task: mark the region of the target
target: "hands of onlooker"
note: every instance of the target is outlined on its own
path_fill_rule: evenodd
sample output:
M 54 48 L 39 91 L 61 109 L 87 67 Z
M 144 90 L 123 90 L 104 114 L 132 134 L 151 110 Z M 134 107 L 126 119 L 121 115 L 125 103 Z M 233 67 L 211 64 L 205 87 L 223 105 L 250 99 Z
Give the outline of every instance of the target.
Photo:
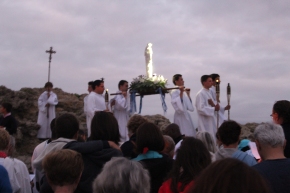
M 108 141 L 110 147 L 121 151 L 120 147 L 118 145 L 111 141 Z
M 49 107 L 50 105 L 48 102 L 45 106 L 45 107 Z
M 211 100 L 213 99 L 208 99 L 208 102 L 211 107 L 215 107 L 215 105 L 213 101 Z
M 218 103 L 216 106 L 215 104 L 215 111 L 219 111 L 220 109 L 220 107 Z
M 232 106 L 228 105 L 225 107 L 225 110 L 229 110 L 231 107 Z

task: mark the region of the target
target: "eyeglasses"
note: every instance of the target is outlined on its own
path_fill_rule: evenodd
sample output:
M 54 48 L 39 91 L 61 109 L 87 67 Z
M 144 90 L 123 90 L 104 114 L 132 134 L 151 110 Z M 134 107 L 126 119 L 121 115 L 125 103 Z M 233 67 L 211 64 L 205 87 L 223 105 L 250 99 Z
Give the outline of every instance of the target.
M 278 114 L 276 112 L 269 115 L 272 117 L 273 117 L 273 114 Z

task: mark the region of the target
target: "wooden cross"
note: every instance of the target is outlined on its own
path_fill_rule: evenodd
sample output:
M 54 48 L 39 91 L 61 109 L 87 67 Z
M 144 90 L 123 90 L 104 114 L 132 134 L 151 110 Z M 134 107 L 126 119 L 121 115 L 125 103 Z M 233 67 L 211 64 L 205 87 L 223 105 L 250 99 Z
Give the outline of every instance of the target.
M 48 78 L 48 83 L 50 80 L 50 67 L 52 56 L 52 54 L 55 54 L 57 52 L 52 50 L 54 49 L 51 47 L 50 46 L 50 50 L 46 50 L 46 53 L 49 53 L 49 65 Z

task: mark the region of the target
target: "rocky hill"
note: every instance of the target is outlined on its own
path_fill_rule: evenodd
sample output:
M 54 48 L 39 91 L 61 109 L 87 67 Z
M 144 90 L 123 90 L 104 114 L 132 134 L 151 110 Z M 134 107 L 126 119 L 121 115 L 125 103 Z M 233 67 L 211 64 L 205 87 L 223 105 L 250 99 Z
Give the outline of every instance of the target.
M 0 102 L 8 102 L 12 104 L 13 108 L 12 113 L 19 122 L 19 126 L 17 131 L 16 140 L 16 148 L 15 157 L 24 161 L 27 165 L 29 169 L 31 169 L 30 164 L 31 156 L 34 149 L 41 141 L 37 139 L 37 133 L 40 127 L 37 123 L 38 109 L 37 103 L 39 95 L 45 90 L 42 88 L 23 88 L 18 91 L 14 91 L 5 87 L 6 86 L 0 86 Z M 53 91 L 57 94 L 59 102 L 56 108 L 56 116 L 66 113 L 71 113 L 75 115 L 79 121 L 81 129 L 86 130 L 86 123 L 85 116 L 83 112 L 83 100 L 86 94 L 78 95 L 80 94 L 73 94 L 62 91 L 60 88 L 54 88 Z M 154 123 L 162 130 L 168 125 L 171 124 L 169 120 L 161 115 L 144 115 L 148 120 Z M 250 123 L 241 126 L 243 127 L 241 138 L 251 138 L 252 133 L 258 124 L 256 123 Z

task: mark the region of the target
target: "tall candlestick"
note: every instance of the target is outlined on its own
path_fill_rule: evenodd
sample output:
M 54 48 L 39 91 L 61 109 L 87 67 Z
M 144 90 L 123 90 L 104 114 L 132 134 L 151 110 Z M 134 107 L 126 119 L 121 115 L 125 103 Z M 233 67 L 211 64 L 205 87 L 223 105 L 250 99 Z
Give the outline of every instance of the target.
M 228 83 L 227 90 L 227 100 L 229 106 L 230 104 L 231 90 L 230 84 L 231 83 Z M 230 120 L 230 108 L 228 111 L 228 120 Z
M 220 85 L 218 84 L 220 84 L 219 80 L 216 80 L 216 88 L 215 86 L 216 90 L 216 95 L 217 105 L 219 103 L 220 91 Z M 218 131 L 219 123 L 219 113 L 217 110 L 217 129 Z

